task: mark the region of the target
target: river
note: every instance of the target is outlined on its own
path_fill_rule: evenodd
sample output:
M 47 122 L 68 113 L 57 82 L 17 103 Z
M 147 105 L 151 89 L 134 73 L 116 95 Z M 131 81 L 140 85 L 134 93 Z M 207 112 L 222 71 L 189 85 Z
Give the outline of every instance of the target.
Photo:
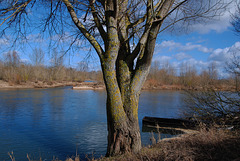
M 106 99 L 106 91 L 78 90 L 72 90 L 71 87 L 61 87 L 63 88 L 42 89 L 0 90 L 0 160 L 10 160 L 7 152 L 13 152 L 16 159 L 22 161 L 27 160 L 27 153 L 32 160 L 41 158 L 45 161 L 49 161 L 55 158 L 62 160 L 77 154 L 83 159 L 87 154 L 90 158 L 93 156 L 97 158 L 105 155 L 107 144 L 107 128 L 105 103 Z M 179 117 L 179 110 L 184 106 L 183 99 L 184 95 L 179 91 L 142 91 L 139 103 L 139 124 L 142 129 L 142 118 L 145 116 L 152 116 L 168 118 L 174 118 Z M 143 146 L 150 144 L 151 132 L 141 132 L 142 142 Z M 168 134 L 161 134 L 161 137 L 172 137 Z

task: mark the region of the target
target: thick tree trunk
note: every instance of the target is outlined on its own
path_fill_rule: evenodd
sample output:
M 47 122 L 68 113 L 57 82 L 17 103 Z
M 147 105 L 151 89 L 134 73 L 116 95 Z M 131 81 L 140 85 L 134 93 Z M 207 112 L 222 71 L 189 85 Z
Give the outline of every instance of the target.
M 122 122 L 120 126 L 116 126 L 116 121 L 115 121 L 111 118 L 111 114 L 109 113 L 109 109 L 111 109 L 115 107 L 111 107 L 111 103 L 107 103 L 108 115 L 108 145 L 107 152 L 106 156 L 114 156 L 122 154 L 128 152 L 139 152 L 141 148 L 141 140 L 140 131 L 139 127 L 138 116 L 133 116 L 132 110 L 128 111 L 124 111 L 126 112 L 126 119 Z M 133 109 L 133 108 L 137 109 L 137 107 L 132 107 L 133 103 L 134 102 L 138 102 L 138 100 L 130 100 L 132 101 L 128 103 L 123 106 L 132 106 L 128 109 Z M 114 97 L 112 96 L 107 96 L 110 97 Z M 108 100 L 110 100 L 109 97 Z
M 128 32 L 126 22 L 128 20 L 121 16 L 120 12 L 125 11 L 127 7 L 127 3 L 119 4 L 112 0 L 106 1 L 109 5 L 106 10 L 107 30 L 107 36 L 108 40 L 105 45 L 105 52 L 101 58 L 101 64 L 107 92 L 107 111 L 108 133 L 108 147 L 106 156 L 113 156 L 122 154 L 128 152 L 139 152 L 141 148 L 141 141 L 138 117 L 138 104 L 140 91 L 149 71 L 154 50 L 157 34 L 161 25 L 161 22 L 154 22 L 149 29 L 148 35 L 145 35 L 142 43 L 145 43 L 145 49 L 141 49 L 137 50 L 137 55 L 133 54 L 133 58 L 131 58 L 129 41 L 127 41 L 128 37 Z M 138 57 L 136 56 L 139 55 L 135 70 L 134 67 L 134 59 Z
M 102 65 L 103 74 L 107 92 L 107 111 L 108 133 L 108 145 L 107 152 L 106 156 L 114 156 L 122 154 L 128 152 L 138 152 L 141 148 L 141 140 L 138 119 L 138 107 L 139 95 L 132 92 L 129 89 L 123 93 L 121 92 L 116 76 L 116 72 L 113 64 L 107 61 L 105 61 Z

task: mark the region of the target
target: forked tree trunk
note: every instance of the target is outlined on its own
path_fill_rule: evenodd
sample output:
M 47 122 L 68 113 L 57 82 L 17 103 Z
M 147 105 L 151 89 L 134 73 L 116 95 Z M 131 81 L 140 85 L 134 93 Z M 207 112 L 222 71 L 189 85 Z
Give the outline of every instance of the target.
M 114 0 L 99 1 L 103 6 L 105 13 L 104 18 L 100 20 L 95 8 L 95 1 L 89 0 L 95 24 L 98 29 L 104 43 L 104 51 L 102 47 L 83 25 L 77 16 L 71 3 L 67 0 L 63 0 L 74 23 L 95 49 L 99 56 L 103 73 L 104 82 L 105 82 L 107 94 L 107 111 L 108 133 L 108 141 L 107 156 L 112 156 L 121 154 L 127 152 L 138 152 L 141 148 L 141 141 L 138 120 L 138 104 L 140 91 L 149 71 L 157 37 L 158 32 L 164 18 L 170 9 L 174 1 L 175 0 L 159 1 L 154 8 L 152 0 L 147 0 L 146 15 L 142 18 L 133 23 L 131 22 L 128 14 L 125 14 L 129 11 L 128 7 L 130 2 L 125 0 L 120 1 Z M 132 53 L 130 42 L 135 33 L 131 34 L 128 32 L 136 25 L 143 23 L 145 20 L 146 24 L 142 35 L 139 39 L 139 41 Z M 101 23 L 102 20 L 104 20 L 104 26 L 106 26 L 106 31 Z M 137 60 L 136 65 L 134 62 L 135 58 Z
M 127 18 L 122 18 L 121 12 L 125 13 L 128 3 L 119 3 L 118 1 L 108 0 L 107 1 L 106 11 L 105 9 L 107 32 L 105 44 L 105 52 L 99 50 L 98 46 L 94 47 L 99 53 L 100 58 L 104 81 L 106 86 L 107 96 L 107 111 L 108 133 L 108 147 L 106 156 L 113 156 L 122 154 L 128 152 L 139 152 L 141 148 L 141 140 L 138 119 L 138 106 L 140 90 L 149 72 L 158 32 L 163 21 L 156 21 L 152 22 L 150 26 L 146 28 L 144 34 L 133 53 L 131 54 L 130 46 L 128 40 L 128 31 L 126 22 Z M 173 0 L 163 2 L 162 6 L 169 6 L 167 7 L 162 7 L 164 11 L 170 8 L 168 3 L 173 3 Z M 138 59 L 134 69 L 134 61 L 138 56 Z M 153 21 L 151 16 L 146 21 Z M 92 42 L 94 46 L 96 42 Z
M 141 148 L 141 141 L 139 125 L 138 120 L 138 109 L 139 93 L 131 92 L 130 88 L 124 93 L 120 90 L 116 75 L 115 67 L 115 63 L 109 62 L 106 60 L 102 63 L 102 67 L 107 93 L 107 106 L 106 104 L 107 109 L 108 141 L 108 145 L 107 152 L 106 156 L 113 156 L 122 154 L 126 152 L 138 152 Z

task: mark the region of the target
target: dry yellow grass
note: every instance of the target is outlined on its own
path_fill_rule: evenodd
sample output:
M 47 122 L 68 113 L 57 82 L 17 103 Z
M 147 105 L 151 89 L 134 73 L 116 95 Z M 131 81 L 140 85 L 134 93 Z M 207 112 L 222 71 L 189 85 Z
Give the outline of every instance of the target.
M 226 131 L 217 129 L 213 127 L 209 129 L 205 128 L 201 128 L 198 133 L 186 134 L 181 137 L 164 141 L 161 141 L 155 145 L 154 145 L 149 148 L 143 148 L 141 152 L 137 154 L 126 154 L 121 156 L 109 158 L 103 158 L 99 160 L 109 161 L 111 160 L 118 161 L 143 161 L 147 160 L 152 161 L 174 161 L 178 160 L 191 161 L 213 160 L 220 161 L 230 161 L 234 160 L 235 161 L 240 160 L 240 136 L 231 132 Z
M 176 138 L 165 140 L 160 141 L 154 145 L 142 148 L 141 152 L 136 154 L 130 153 L 119 156 L 106 158 L 101 158 L 94 161 L 174 161 L 209 161 L 240 161 L 240 136 L 238 132 L 233 132 L 218 128 L 214 127 L 210 128 L 205 128 L 204 126 L 200 128 L 199 132 L 186 134 Z M 79 156 L 69 158 L 64 161 L 80 161 Z M 16 161 L 15 160 L 13 153 L 8 153 L 12 161 Z M 86 158 L 83 160 L 95 160 L 91 159 Z M 34 161 L 28 157 L 27 159 L 30 161 Z M 54 161 L 61 161 L 56 159 L 51 160 Z M 42 161 L 42 159 L 37 160 Z

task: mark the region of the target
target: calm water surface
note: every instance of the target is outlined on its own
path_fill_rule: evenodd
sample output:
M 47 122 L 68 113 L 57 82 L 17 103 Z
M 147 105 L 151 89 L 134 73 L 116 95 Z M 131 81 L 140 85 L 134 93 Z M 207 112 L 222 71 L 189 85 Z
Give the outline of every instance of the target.
M 81 158 L 85 158 L 86 154 L 90 156 L 99 157 L 106 153 L 107 141 L 107 128 L 105 103 L 106 97 L 105 91 L 77 90 L 72 90 L 71 87 L 66 87 L 62 88 L 46 89 L 6 90 L 0 90 L 0 161 L 4 160 L 6 161 L 10 160 L 7 152 L 13 152 L 16 160 L 22 161 L 26 160 L 27 153 L 33 159 L 39 159 L 39 156 L 46 161 L 56 158 L 63 160 L 74 155 L 79 154 Z M 143 91 L 140 97 L 139 108 L 139 121 L 141 129 L 143 116 L 152 116 L 170 118 L 178 117 L 179 111 L 183 105 L 183 95 L 178 91 Z M 143 145 L 150 144 L 150 139 L 151 133 L 147 132 L 141 132 Z M 165 137 L 171 137 L 167 134 L 160 136 Z

